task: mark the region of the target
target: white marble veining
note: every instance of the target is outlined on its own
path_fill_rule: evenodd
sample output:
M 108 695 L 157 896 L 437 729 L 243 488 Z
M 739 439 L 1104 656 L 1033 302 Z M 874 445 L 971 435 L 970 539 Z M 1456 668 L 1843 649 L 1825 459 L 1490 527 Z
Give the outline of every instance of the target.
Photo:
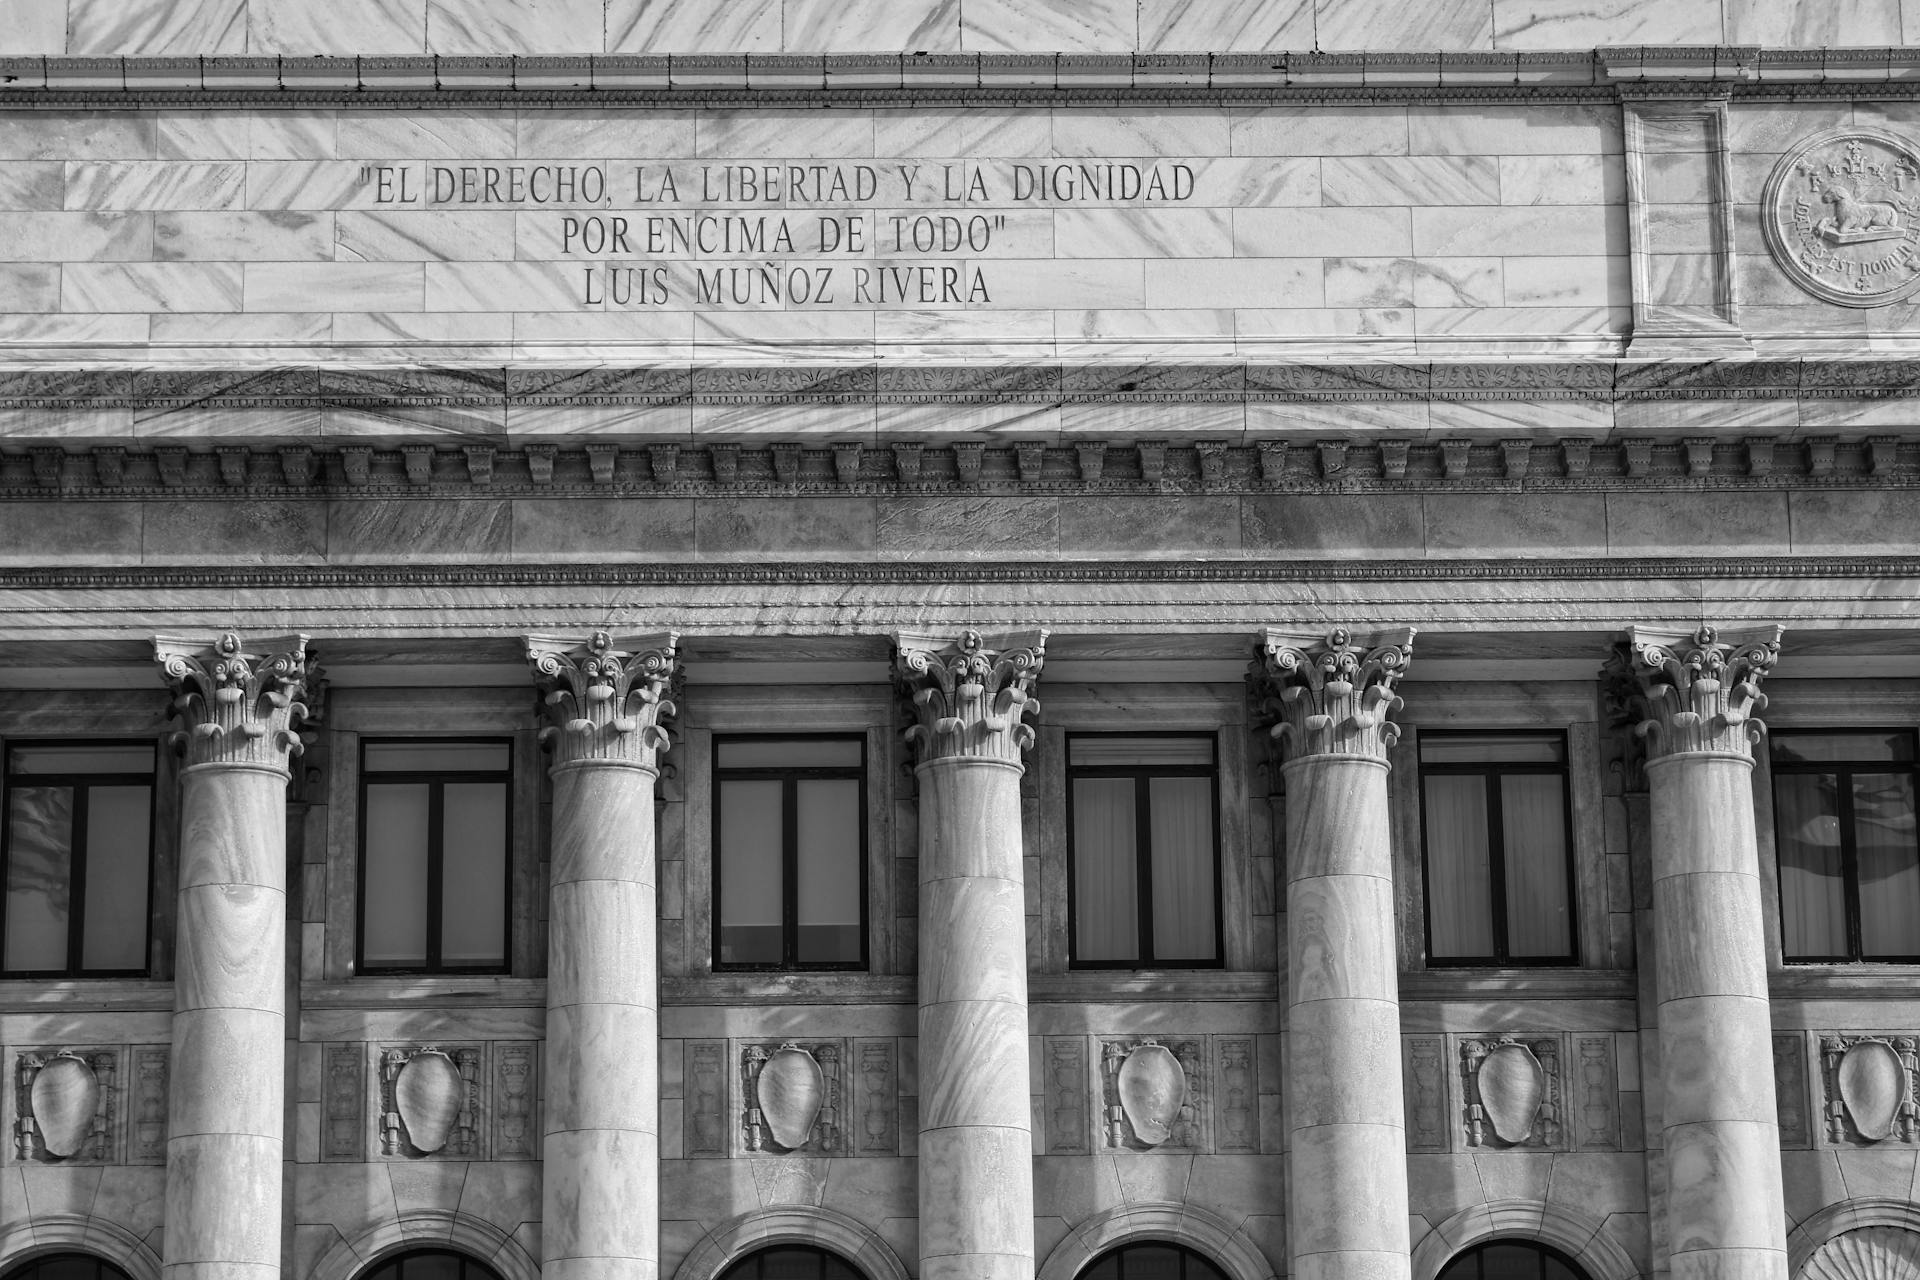
M 962 47 L 968 52 L 1119 52 L 1138 47 L 1137 0 L 1078 0 L 1070 5 L 1036 5 L 1017 0 L 966 0 L 961 9 Z
M 1503 49 L 1582 49 L 1611 44 L 1713 45 L 1724 39 L 1720 4 L 1669 3 L 1656 0 L 1492 0 L 1494 46 Z
M 93 56 L 120 56 L 135 52 L 147 56 L 191 56 L 234 55 L 247 53 L 247 0 L 171 0 L 164 4 L 127 4 L 120 0 L 67 0 L 67 54 Z
M 1493 46 L 1494 27 L 1492 5 L 1485 0 L 1433 0 L 1382 6 L 1370 0 L 1317 0 L 1315 23 L 1316 48 L 1328 51 L 1373 50 L 1485 50 Z
M 1189 0 L 1140 0 L 1138 15 L 1139 50 L 1146 52 L 1248 52 L 1313 48 L 1316 0 L 1280 0 L 1259 4 L 1196 4 Z
M 604 17 L 607 53 L 693 53 L 697 52 L 776 53 L 782 50 L 782 0 L 730 0 L 725 5 L 696 6 L 669 0 L 607 0 Z
M 782 48 L 787 52 L 814 53 L 895 52 L 918 53 L 951 53 L 961 51 L 961 0 L 783 0 L 781 11 Z
M 605 41 L 605 0 L 520 0 L 505 6 L 486 0 L 427 0 L 425 30 L 427 51 L 440 56 L 488 56 L 510 51 L 523 56 L 593 53 L 602 51 Z
M 428 52 L 426 40 L 427 0 L 330 0 L 323 6 L 308 0 L 248 0 L 248 52 L 258 55 L 417 55 Z

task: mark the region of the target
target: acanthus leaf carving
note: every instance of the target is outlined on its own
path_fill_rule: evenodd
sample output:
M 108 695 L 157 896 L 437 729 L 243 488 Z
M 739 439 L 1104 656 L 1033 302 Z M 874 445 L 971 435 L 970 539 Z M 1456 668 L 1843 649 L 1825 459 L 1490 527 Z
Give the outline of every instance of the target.
M 1030 693 L 1044 663 L 1045 630 L 989 637 L 968 628 L 955 639 L 929 634 L 901 632 L 896 635 L 895 679 L 915 721 L 905 732 L 906 740 L 918 748 L 920 762 L 963 757 L 996 759 L 1016 765 L 1036 734 L 1025 718 L 1039 714 L 1039 701 Z
M 1393 689 L 1410 661 L 1414 628 L 1403 628 L 1358 640 L 1346 628 L 1337 628 L 1324 636 L 1268 628 L 1260 634 L 1250 680 L 1256 704 L 1282 746 L 1288 763 L 1310 756 L 1357 756 L 1384 761 L 1399 732 L 1388 716 L 1403 704 Z
M 551 724 L 541 730 L 541 741 L 554 743 L 555 766 L 587 761 L 612 761 L 655 769 L 658 755 L 670 747 L 670 737 L 664 724 L 677 710 L 669 695 L 678 669 L 676 632 L 617 638 L 598 630 L 583 644 L 561 637 L 530 635 L 525 638 L 526 653 Z
M 309 681 L 319 675 L 306 650 L 307 636 L 295 634 L 252 646 L 264 652 L 251 652 L 236 633 L 226 632 L 210 647 L 186 638 L 156 636 L 152 644 L 172 696 L 172 712 L 186 720 L 189 728 L 175 738 L 185 743 L 188 766 L 213 763 L 249 765 L 287 772 L 289 759 L 304 750 L 295 725 L 309 714 L 301 699 Z
M 1759 684 L 1777 661 L 1783 628 L 1776 625 L 1724 641 L 1715 628 L 1706 625 L 1692 632 L 1634 626 L 1603 672 L 1612 683 L 1626 686 L 1625 703 L 1638 718 L 1633 731 L 1645 739 L 1650 761 L 1681 752 L 1713 751 L 1749 756 L 1762 728 L 1754 716 L 1768 704 Z

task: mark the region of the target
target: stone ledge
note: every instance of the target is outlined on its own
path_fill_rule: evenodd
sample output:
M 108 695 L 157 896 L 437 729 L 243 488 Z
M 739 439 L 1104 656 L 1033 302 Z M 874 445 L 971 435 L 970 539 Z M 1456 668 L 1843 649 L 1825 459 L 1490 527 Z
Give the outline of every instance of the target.
M 0 98 L 106 102 L 117 97 L 144 101 L 253 102 L 276 99 L 380 105 L 439 98 L 506 97 L 536 106 L 637 99 L 759 101 L 857 100 L 1052 96 L 1067 99 L 1230 97 L 1279 93 L 1291 97 L 1379 94 L 1427 96 L 1546 95 L 1585 90 L 1609 97 L 1614 85 L 1663 85 L 1676 92 L 1803 90 L 1811 85 L 1888 92 L 1920 82 L 1920 48 L 1768 49 L 1747 46 L 1621 47 L 1564 51 L 1414 51 L 1222 53 L 864 54 L 700 54 L 536 56 L 415 56 L 0 57 Z
M 287 445 L 265 448 L 226 444 L 68 447 L 50 442 L 0 454 L 0 497 L 14 501 L 310 499 L 355 500 L 494 497 L 750 498 L 760 496 L 1136 495 L 1314 493 L 1602 492 L 1620 490 L 1910 489 L 1920 487 L 1920 435 L 1688 437 L 1451 438 L 1434 441 L 1384 434 L 1325 436 L 1309 430 L 1238 443 L 1225 440 L 1069 439 L 1067 443 L 891 440 L 883 446 L 845 440 L 822 444 L 721 441 L 696 445 L 608 439 L 578 447 L 541 444 L 505 448 L 471 436 L 458 443 Z

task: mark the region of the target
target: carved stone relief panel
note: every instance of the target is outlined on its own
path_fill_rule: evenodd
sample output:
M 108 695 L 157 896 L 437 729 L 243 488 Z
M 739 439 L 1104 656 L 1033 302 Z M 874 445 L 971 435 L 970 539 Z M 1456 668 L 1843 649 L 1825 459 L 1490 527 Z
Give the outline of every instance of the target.
M 493 1120 L 491 1158 L 498 1160 L 529 1160 L 541 1158 L 541 1132 L 537 1113 L 538 1079 L 541 1043 L 533 1041 L 493 1043 L 493 1096 L 490 1110 Z
M 1162 1038 L 1100 1038 L 1099 1059 L 1102 1100 L 1102 1148 L 1109 1151 L 1180 1153 L 1204 1152 L 1211 1148 L 1210 1095 L 1205 1067 L 1209 1046 L 1206 1036 L 1170 1036 Z
M 691 1040 L 684 1043 L 684 1081 L 683 1154 L 689 1158 L 724 1158 L 728 1154 L 726 1113 L 728 1094 L 726 1071 L 727 1043 L 719 1040 Z
M 845 1156 L 859 1153 L 862 1140 L 877 1143 L 891 1135 L 897 1151 L 899 1122 L 896 1090 L 885 1083 L 892 1074 L 877 1057 L 866 1064 L 854 1049 L 869 1049 L 879 1041 L 734 1041 L 737 1135 L 734 1154 L 743 1156 L 780 1155 Z M 696 1091 L 688 1115 L 698 1111 L 700 1085 L 690 1072 L 688 1089 Z M 878 1090 L 878 1096 L 860 1096 L 863 1085 Z M 867 1065 L 876 1067 L 871 1076 L 863 1074 Z
M 133 1050 L 132 1113 L 128 1158 L 129 1164 L 164 1164 L 166 1157 L 169 1047 L 165 1046 L 135 1046 Z
M 1888 1280 L 1920 1274 L 1920 1234 L 1898 1226 L 1878 1225 L 1846 1231 L 1834 1236 L 1816 1249 L 1803 1265 L 1800 1275 L 1803 1280 Z
M 1486 1038 L 1460 1037 L 1458 1043 L 1467 1145 L 1472 1148 L 1566 1150 L 1567 1146 L 1562 1084 L 1560 1036 L 1502 1036 Z
M 16 1160 L 35 1163 L 106 1164 L 118 1161 L 117 1126 L 121 1111 L 117 1081 L 120 1047 L 63 1047 L 17 1050 L 14 1056 L 13 1156 Z
M 1615 1056 L 1615 1038 L 1611 1033 L 1577 1034 L 1572 1035 L 1572 1051 L 1568 1083 L 1569 1105 L 1566 1122 L 1570 1130 L 1571 1147 L 1583 1151 L 1617 1151 L 1621 1149 L 1620 1101 Z
M 1259 1084 L 1255 1042 L 1252 1036 L 1223 1036 L 1213 1037 L 1217 1084 L 1215 1089 L 1214 1150 L 1221 1153 L 1256 1153 L 1259 1148 Z
M 1445 1037 L 1441 1035 L 1403 1035 L 1403 1072 L 1408 1150 L 1410 1154 L 1434 1154 L 1448 1152 L 1451 1129 Z
M 1828 1032 L 1819 1036 L 1824 1137 L 1828 1144 L 1842 1146 L 1913 1146 L 1920 1135 L 1920 1098 L 1916 1098 L 1916 1036 L 1910 1033 L 1854 1033 Z
M 1812 135 L 1782 157 L 1769 177 L 1762 200 L 1762 220 L 1768 247 L 1782 272 L 1803 290 L 1825 301 L 1851 307 L 1885 306 L 1920 291 L 1920 265 L 1909 250 L 1912 227 L 1920 212 L 1920 153 L 1905 139 L 1874 130 L 1835 129 Z
M 1052 1155 L 1083 1155 L 1089 1152 L 1087 1039 L 1080 1036 L 1052 1036 L 1045 1039 L 1043 1080 L 1045 1153 Z
M 366 1079 L 364 1046 L 356 1043 L 326 1045 L 323 1062 L 321 1158 L 325 1161 L 360 1161 L 364 1159 L 364 1136 Z
M 891 1039 L 862 1039 L 854 1043 L 854 1056 L 860 1116 L 853 1139 L 854 1153 L 865 1156 L 892 1156 L 898 1154 L 898 1108 L 897 1043 Z
M 481 1147 L 481 1088 L 484 1045 L 468 1044 L 443 1046 L 382 1046 L 379 1054 L 380 1118 L 380 1155 L 391 1158 L 416 1159 L 425 1158 L 484 1159 Z
M 1787 1148 L 1805 1148 L 1813 1145 L 1809 1120 L 1806 1042 L 1803 1033 L 1786 1033 L 1772 1037 L 1772 1047 L 1776 1088 L 1776 1106 L 1781 1146 Z

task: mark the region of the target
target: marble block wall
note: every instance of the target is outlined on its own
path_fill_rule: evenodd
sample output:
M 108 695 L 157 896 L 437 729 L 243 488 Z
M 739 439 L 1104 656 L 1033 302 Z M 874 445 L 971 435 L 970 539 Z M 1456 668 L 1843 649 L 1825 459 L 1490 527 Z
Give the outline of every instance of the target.
M 1119 358 L 1151 351 L 1186 359 L 1337 349 L 1377 358 L 1427 349 L 1617 352 L 1629 307 L 1619 111 L 1605 105 L 1278 106 L 1105 109 L 651 111 L 617 118 L 568 110 L 140 112 L 99 116 L 40 111 L 0 118 L 0 226 L 7 244 L 0 340 L 17 351 L 150 346 L 153 358 L 322 360 L 436 350 L 452 358 L 547 358 L 607 347 L 647 361 L 906 357 Z M 763 164 L 802 166 L 820 183 L 770 200 L 741 186 Z M 577 200 L 536 204 L 531 182 L 555 182 L 553 161 L 575 175 Z M 705 251 L 680 240 L 696 211 L 722 214 Z M 1108 193 L 1121 171 L 1160 185 L 1166 200 Z M 793 244 L 775 240 L 784 214 Z
M 1044 51 L 1109 52 L 1407 49 L 1564 49 L 1606 44 L 1892 45 L 1920 38 L 1920 13 L 1909 0 L 1743 0 L 1682 4 L 1650 0 L 1416 0 L 1385 7 L 1369 0 L 1279 0 L 1259 5 L 1189 3 L 1184 0 L 796 0 L 547 0 L 506 5 L 496 0 L 221 0 L 14 0 L 2 52 L 85 55 L 437 54 L 452 55 L 666 52 Z

